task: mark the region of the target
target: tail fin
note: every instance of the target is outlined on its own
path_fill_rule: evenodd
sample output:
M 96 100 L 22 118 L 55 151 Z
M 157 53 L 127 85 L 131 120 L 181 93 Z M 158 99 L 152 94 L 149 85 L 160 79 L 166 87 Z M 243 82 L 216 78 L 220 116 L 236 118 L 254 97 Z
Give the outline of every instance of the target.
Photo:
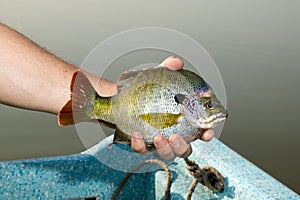
M 58 124 L 61 126 L 73 125 L 73 124 L 85 121 L 87 121 L 91 120 L 88 115 L 93 109 L 96 93 L 96 92 L 90 82 L 81 70 L 77 70 L 73 75 L 70 88 L 71 92 L 71 100 L 67 102 L 63 108 L 60 111 L 58 115 Z

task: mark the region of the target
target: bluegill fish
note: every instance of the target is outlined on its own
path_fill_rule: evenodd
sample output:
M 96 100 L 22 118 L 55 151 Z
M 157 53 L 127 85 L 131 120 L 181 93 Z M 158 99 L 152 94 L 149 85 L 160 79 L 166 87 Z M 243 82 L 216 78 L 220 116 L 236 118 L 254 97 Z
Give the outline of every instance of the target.
M 198 75 L 193 72 L 186 70 L 173 71 L 163 67 L 144 70 L 130 71 L 122 74 L 117 84 L 118 90 L 117 95 L 110 97 L 102 97 L 98 95 L 85 75 L 80 71 L 76 71 L 73 76 L 71 86 L 71 99 L 62 109 L 59 113 L 58 118 L 59 124 L 64 126 L 97 119 L 100 123 L 116 129 L 114 137 L 114 142 L 130 143 L 131 133 L 135 131 L 140 131 L 147 145 L 152 145 L 155 136 L 161 134 L 167 137 L 175 133 L 179 134 L 184 138 L 191 138 L 196 139 L 200 137 L 204 130 L 215 127 L 227 117 L 227 112 L 215 95 L 213 91 L 207 83 Z

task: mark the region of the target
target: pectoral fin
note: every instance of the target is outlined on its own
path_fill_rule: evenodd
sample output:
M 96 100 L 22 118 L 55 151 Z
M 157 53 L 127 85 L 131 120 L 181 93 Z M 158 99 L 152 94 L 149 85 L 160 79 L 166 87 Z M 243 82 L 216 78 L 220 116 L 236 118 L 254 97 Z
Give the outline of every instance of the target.
M 143 114 L 139 116 L 139 118 L 150 124 L 152 126 L 159 130 L 167 128 L 172 126 L 178 123 L 179 122 L 179 118 L 183 115 L 181 113 L 177 114 L 167 113 L 146 113 L 148 114 Z

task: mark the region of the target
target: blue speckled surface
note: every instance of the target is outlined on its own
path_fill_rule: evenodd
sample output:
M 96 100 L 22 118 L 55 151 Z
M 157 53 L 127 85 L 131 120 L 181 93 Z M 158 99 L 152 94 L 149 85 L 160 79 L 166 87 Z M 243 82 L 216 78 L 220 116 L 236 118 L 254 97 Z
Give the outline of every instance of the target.
M 194 151 L 190 158 L 196 161 L 201 167 L 206 165 L 214 167 L 222 174 L 225 179 L 226 183 L 225 191 L 222 193 L 217 193 L 213 194 L 210 190 L 199 183 L 191 199 L 231 199 L 254 200 L 273 199 L 284 200 L 282 199 L 293 200 L 300 199 L 300 196 L 248 161 L 222 143 L 216 139 L 214 139 L 208 143 L 200 141 L 196 141 L 192 143 Z M 176 199 L 180 200 L 185 199 L 188 190 L 193 179 L 186 171 L 184 161 L 181 159 L 176 159 L 177 165 L 169 165 L 176 177 L 176 179 L 173 183 L 171 192 L 173 196 L 171 199 Z M 161 172 L 157 172 L 155 180 L 156 188 L 156 195 L 159 196 L 164 193 L 160 188 L 164 185 L 158 180 L 164 179 L 164 174 Z M 200 152 L 207 152 L 204 155 Z M 202 149 L 199 151 L 196 149 Z
M 110 199 L 118 184 L 124 176 L 124 172 L 142 160 L 155 155 L 143 156 L 136 156 L 132 153 L 125 154 L 121 154 L 118 147 L 108 148 L 107 146 L 112 138 L 110 137 L 100 143 L 87 151 L 80 154 L 58 157 L 36 159 L 6 162 L 0 162 L 0 199 L 60 199 L 99 196 L 103 199 Z M 218 169 L 226 179 L 227 186 L 224 193 L 216 194 L 212 194 L 208 189 L 198 185 L 192 199 L 300 199 L 300 196 L 292 191 L 246 160 L 217 140 L 215 138 L 212 142 L 206 143 L 199 141 L 193 143 L 193 153 L 191 158 L 196 160 L 199 165 L 210 165 Z M 132 176 L 123 188 L 119 199 L 161 199 L 163 195 L 165 186 L 165 174 L 162 170 L 157 172 L 151 172 L 137 173 Z M 186 171 L 184 162 L 180 159 L 176 159 L 170 166 L 173 176 L 173 184 L 171 190 L 171 195 L 172 199 L 185 199 L 186 193 L 193 178 Z M 111 165 L 109 168 L 106 164 Z
M 0 199 L 58 199 L 84 197 L 100 196 L 104 199 L 111 197 L 114 188 L 125 174 L 107 167 L 102 164 L 92 156 L 86 155 L 73 155 L 71 156 L 59 157 L 47 159 L 39 159 L 1 163 Z M 131 188 L 143 185 L 149 185 L 145 178 L 148 174 L 140 174 L 134 174 L 120 195 L 124 198 L 125 197 L 131 196 Z M 143 191 L 141 190 L 136 190 L 134 195 L 141 196 Z

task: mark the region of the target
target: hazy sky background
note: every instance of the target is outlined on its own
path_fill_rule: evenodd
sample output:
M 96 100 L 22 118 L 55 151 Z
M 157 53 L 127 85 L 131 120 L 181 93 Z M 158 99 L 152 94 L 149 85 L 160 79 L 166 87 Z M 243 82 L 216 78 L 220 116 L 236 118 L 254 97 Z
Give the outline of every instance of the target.
M 299 156 L 300 148 L 300 132 L 298 128 L 300 108 L 300 25 L 300 2 L 296 0 L 283 1 L 265 0 L 256 0 L 198 1 L 165 0 L 167 1 L 113 0 L 106 1 L 96 0 L 85 1 L 73 0 L 57 1 L 59 0 L 45 1 L 31 0 L 25 1 L 0 1 L 0 21 L 7 24 L 16 29 L 61 58 L 76 65 L 80 65 L 87 54 L 100 42 L 112 35 L 128 29 L 149 26 L 169 28 L 185 33 L 204 46 L 218 66 L 226 86 L 228 107 L 230 116 L 226 123 L 220 139 L 226 144 L 270 174 L 299 193 L 300 189 L 300 160 Z M 74 127 L 58 127 L 56 116 L 44 113 L 33 112 L 0 105 L 0 160 L 5 160 L 73 154 L 84 150 Z M 136 65 L 142 62 L 159 62 L 167 55 L 158 53 L 149 55 L 145 54 L 138 57 L 116 62 L 121 65 Z

